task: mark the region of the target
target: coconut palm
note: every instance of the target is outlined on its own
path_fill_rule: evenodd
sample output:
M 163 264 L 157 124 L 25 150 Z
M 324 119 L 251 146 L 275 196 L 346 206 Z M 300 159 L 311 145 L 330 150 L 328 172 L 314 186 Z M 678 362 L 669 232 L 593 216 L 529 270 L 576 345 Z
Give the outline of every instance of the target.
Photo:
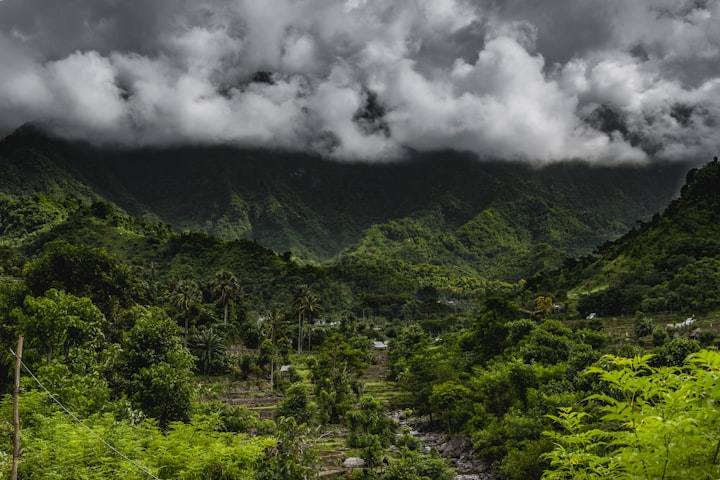
M 277 334 L 284 316 L 278 310 L 273 310 L 267 318 L 269 330 L 268 334 L 270 338 L 271 346 L 271 355 L 270 378 L 270 392 L 273 392 L 274 386 L 275 355 Z
M 229 305 L 230 301 L 241 296 L 242 292 L 242 289 L 235 275 L 231 271 L 223 270 L 216 273 L 212 285 L 212 292 L 223 306 L 224 316 L 224 325 L 227 326 Z
M 309 291 L 309 287 L 305 284 L 300 284 L 296 289 L 293 299 L 293 310 L 297 313 L 298 317 L 298 338 L 297 343 L 298 349 L 298 353 L 301 353 L 302 347 L 302 334 L 303 310 L 302 306 L 303 302 L 303 298 L 306 296 Z
M 309 324 L 323 309 L 318 296 L 305 284 L 301 284 L 296 290 L 293 302 L 293 307 L 298 315 L 298 353 L 301 353 L 302 345 L 302 327 L 304 318 L 308 329 L 308 350 L 310 350 L 310 343 L 311 339 L 309 333 Z
M 184 330 L 185 344 L 187 347 L 187 342 L 189 323 L 190 312 L 193 307 L 194 306 L 202 301 L 202 293 L 196 281 L 184 279 L 177 282 L 171 296 L 172 303 L 182 312 L 184 319 Z

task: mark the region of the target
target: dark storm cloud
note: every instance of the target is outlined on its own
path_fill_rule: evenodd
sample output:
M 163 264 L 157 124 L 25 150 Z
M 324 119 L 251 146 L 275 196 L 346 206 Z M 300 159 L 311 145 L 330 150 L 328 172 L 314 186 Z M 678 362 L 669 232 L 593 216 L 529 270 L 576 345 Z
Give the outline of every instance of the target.
M 542 2 L 523 0 L 504 0 L 492 2 L 491 10 L 503 21 L 509 22 L 521 20 L 528 22 L 537 27 L 537 50 L 542 53 L 548 64 L 565 63 L 575 57 L 584 55 L 599 48 L 606 48 L 613 37 L 613 19 L 617 14 L 613 1 L 581 0 L 554 0 L 550 2 Z
M 93 50 L 105 55 L 115 51 L 132 51 L 145 54 L 155 52 L 162 34 L 191 13 L 189 7 L 194 3 L 184 0 L 148 0 L 140 1 L 104 0 L 65 0 L 59 1 L 37 0 L 6 0 L 0 7 L 0 31 L 10 34 L 49 60 L 62 58 L 75 51 Z
M 640 161 L 651 155 L 675 159 L 708 154 L 719 149 L 715 129 L 720 116 L 720 0 L 556 0 L 550 3 L 527 0 L 216 0 L 212 1 L 158 0 L 139 2 L 113 0 L 0 0 L 0 128 L 7 131 L 24 122 L 41 122 L 59 134 L 99 142 L 163 145 L 178 142 L 223 143 L 294 148 L 342 158 L 382 159 L 402 155 L 403 149 L 457 148 L 477 152 L 480 156 L 543 161 L 579 158 L 595 161 Z M 614 122 L 598 121 L 600 113 L 612 116 Z

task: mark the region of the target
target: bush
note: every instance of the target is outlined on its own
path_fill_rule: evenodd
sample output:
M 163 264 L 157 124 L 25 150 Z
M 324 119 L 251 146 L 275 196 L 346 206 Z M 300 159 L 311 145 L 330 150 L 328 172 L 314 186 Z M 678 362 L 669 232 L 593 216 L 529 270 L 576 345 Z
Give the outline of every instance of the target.
M 698 340 L 703 347 L 711 346 L 715 342 L 716 336 L 715 332 L 708 330 L 703 330 L 699 333 Z
M 659 348 L 657 352 L 657 357 L 653 358 L 652 362 L 654 366 L 681 366 L 689 354 L 696 352 L 700 350 L 700 346 L 697 341 L 681 336 L 674 339 Z
M 594 367 L 588 370 L 613 391 L 613 395 L 596 394 L 586 399 L 595 402 L 595 408 L 584 411 L 574 411 L 571 407 L 561 408 L 557 416 L 549 416 L 556 422 L 556 430 L 543 432 L 554 441 L 555 449 L 543 457 L 551 465 L 542 478 L 549 480 L 619 478 L 718 478 L 720 467 L 717 463 L 717 447 L 720 443 L 720 417 L 714 402 L 708 402 L 709 386 L 715 392 L 717 371 L 720 360 L 719 352 L 703 350 L 689 357 L 682 370 L 671 367 L 653 367 L 650 363 L 651 355 L 623 358 L 611 356 L 605 357 L 605 367 Z M 692 345 L 690 340 L 682 337 L 667 343 L 668 352 L 682 352 Z
M 276 412 L 276 417 L 291 417 L 295 419 L 298 425 L 302 424 L 306 424 L 310 422 L 313 416 L 313 411 L 310 404 L 307 387 L 302 383 L 293 383 L 287 390 L 286 397 L 278 406 Z
M 608 344 L 610 340 L 610 336 L 602 330 L 597 330 L 588 328 L 576 330 L 575 334 L 580 342 L 591 346 L 595 350 L 600 350 Z
M 655 328 L 652 333 L 652 341 L 653 345 L 657 347 L 662 346 L 665 342 L 667 338 L 667 334 L 665 330 L 661 328 Z
M 521 319 L 506 323 L 506 327 L 508 332 L 507 341 L 509 345 L 514 345 L 531 333 L 537 326 L 536 322 L 528 319 Z

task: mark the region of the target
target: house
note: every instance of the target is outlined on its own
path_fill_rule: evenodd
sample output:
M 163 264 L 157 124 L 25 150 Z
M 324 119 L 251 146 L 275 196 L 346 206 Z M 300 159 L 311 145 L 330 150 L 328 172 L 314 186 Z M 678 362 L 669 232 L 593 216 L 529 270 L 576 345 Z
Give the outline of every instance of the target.
M 688 327 L 696 322 L 698 320 L 694 317 L 690 317 L 685 320 L 685 321 L 673 324 L 667 324 L 668 327 L 678 329 Z

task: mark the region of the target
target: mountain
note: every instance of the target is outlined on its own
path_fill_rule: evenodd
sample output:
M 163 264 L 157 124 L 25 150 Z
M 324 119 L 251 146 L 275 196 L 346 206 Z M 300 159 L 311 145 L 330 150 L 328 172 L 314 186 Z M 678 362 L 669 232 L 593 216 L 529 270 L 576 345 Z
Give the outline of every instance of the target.
M 663 212 L 642 223 L 617 240 L 607 242 L 586 257 L 566 261 L 562 268 L 529 280 L 530 287 L 536 290 L 564 291 L 583 316 L 593 312 L 606 316 L 634 314 L 638 312 L 683 312 L 688 315 L 713 311 L 720 308 L 720 165 L 716 160 L 700 168 L 689 170 L 680 197 L 671 202 Z
M 308 260 L 323 261 L 345 257 L 390 257 L 406 263 L 436 265 L 466 274 L 513 280 L 559 265 L 565 257 L 587 254 L 597 245 L 624 233 L 639 219 L 646 219 L 676 196 L 687 165 L 673 164 L 594 166 L 578 162 L 535 167 L 518 163 L 479 161 L 472 155 L 454 152 L 414 153 L 407 160 L 380 164 L 342 163 L 296 153 L 249 150 L 227 147 L 188 147 L 164 149 L 100 149 L 84 144 L 51 138 L 30 127 L 24 127 L 0 143 L 0 189 L 7 203 L 30 197 L 74 198 L 83 201 L 105 200 L 118 206 L 129 214 L 172 225 L 175 230 L 204 232 L 225 240 L 250 239 L 280 252 L 288 252 Z M 50 221 L 62 221 L 63 212 L 57 212 Z

